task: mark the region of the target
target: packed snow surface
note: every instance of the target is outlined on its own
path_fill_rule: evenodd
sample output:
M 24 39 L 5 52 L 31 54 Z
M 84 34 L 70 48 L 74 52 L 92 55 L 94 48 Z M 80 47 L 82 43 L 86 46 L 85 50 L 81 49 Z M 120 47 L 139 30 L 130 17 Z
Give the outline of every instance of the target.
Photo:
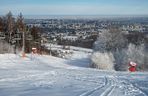
M 11 54 L 1 54 L 0 57 L 0 96 L 148 96 L 148 73 L 141 72 L 137 72 L 133 73 L 127 72 L 103 71 L 95 69 L 87 68 L 85 68 L 89 65 L 85 62 L 89 62 L 88 58 L 82 55 L 82 57 L 80 56 L 79 55 L 77 59 L 76 57 L 78 56 L 73 56 L 73 58 L 69 59 L 63 59 L 55 57 L 44 55 L 34 55 L 28 54 L 26 58 L 23 58 L 17 55 Z

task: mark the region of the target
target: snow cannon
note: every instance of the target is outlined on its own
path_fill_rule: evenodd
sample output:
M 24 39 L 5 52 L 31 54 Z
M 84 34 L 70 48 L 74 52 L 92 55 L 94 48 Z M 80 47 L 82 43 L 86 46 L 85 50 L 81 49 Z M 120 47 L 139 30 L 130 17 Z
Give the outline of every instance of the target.
M 32 53 L 35 54 L 37 53 L 37 48 L 32 48 Z
M 135 72 L 136 70 L 136 66 L 138 65 L 134 62 L 130 61 L 129 64 L 129 71 L 131 72 Z

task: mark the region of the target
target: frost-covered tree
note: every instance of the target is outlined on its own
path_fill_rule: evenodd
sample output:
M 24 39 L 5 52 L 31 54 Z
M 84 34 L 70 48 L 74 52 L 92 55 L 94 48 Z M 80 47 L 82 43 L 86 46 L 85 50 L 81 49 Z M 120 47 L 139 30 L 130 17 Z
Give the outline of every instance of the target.
M 102 64 L 104 64 L 103 61 L 105 62 L 106 65 L 103 65 L 107 67 L 107 65 L 110 66 L 111 64 L 113 66 L 116 68 L 116 70 L 119 69 L 121 66 L 117 65 L 117 64 L 119 64 L 123 66 L 126 64 L 127 64 L 121 61 L 126 61 L 126 58 L 125 58 L 126 52 L 123 50 L 127 48 L 127 39 L 125 38 L 124 33 L 121 31 L 117 29 L 116 31 L 115 29 L 110 29 L 109 31 L 106 31 L 99 34 L 99 36 L 96 42 L 94 43 L 94 51 L 97 52 L 97 53 L 100 52 L 100 54 L 94 54 L 94 56 L 92 56 L 93 66 L 98 67 L 98 65 L 100 66 L 100 65 L 102 66 L 101 64 L 98 64 L 98 61 L 100 63 L 100 60 Z M 125 70 L 126 69 L 126 67 L 123 67 L 122 70 Z M 108 57 L 108 58 L 106 58 L 106 61 L 105 61 L 105 59 L 103 58 Z M 111 61 L 106 63 L 106 61 Z M 108 54 L 112 54 L 112 56 Z M 97 58 L 97 60 L 95 60 Z M 115 59 L 113 60 L 113 58 Z M 95 61 L 97 61 L 96 63 Z M 106 56 L 104 57 L 104 56 Z M 95 65 L 96 64 L 96 66 Z M 114 65 L 114 64 L 116 64 Z M 124 57 L 124 58 L 123 57 Z M 104 60 L 103 59 L 104 59 Z M 101 61 L 102 60 L 102 61 Z M 121 63 L 122 62 L 122 63 Z M 105 69 L 105 68 L 104 68 Z M 121 69 L 120 69 L 121 70 Z
M 115 60 L 115 69 L 120 71 L 124 71 L 128 70 L 128 64 L 131 60 L 132 61 L 138 64 L 137 70 L 143 70 L 144 67 L 143 67 L 145 63 L 144 64 L 146 56 L 145 53 L 146 55 L 144 48 L 145 48 L 144 44 L 139 45 L 135 45 L 130 43 L 128 46 L 128 48 L 120 50 L 115 50 L 117 51 L 113 52 Z
M 138 67 L 138 70 L 143 70 L 143 66 L 145 61 L 145 52 L 144 48 L 145 48 L 144 44 L 139 45 L 137 46 L 133 44 L 129 44 L 129 46 L 127 52 L 128 57 L 128 61 L 132 61 L 137 63 Z M 147 59 L 148 59 L 148 58 L 147 57 Z
M 14 51 L 13 47 L 9 45 L 6 41 L 2 40 L 0 40 L 0 46 L 1 44 L 0 49 L 0 54 L 9 53 L 14 53 Z
M 120 49 L 122 50 L 117 50 L 113 52 L 115 60 L 115 65 L 114 66 L 115 70 L 120 71 L 127 71 L 128 69 L 128 58 L 127 49 Z
M 94 50 L 97 51 L 103 52 L 108 51 L 115 51 L 119 49 L 125 48 L 127 45 L 127 39 L 125 37 L 123 32 L 119 30 L 113 30 L 115 31 L 111 30 L 110 31 L 106 31 L 99 34 L 99 36 L 97 40 L 94 44 Z
M 144 59 L 144 65 L 143 63 L 142 68 L 144 71 L 148 71 L 148 51 L 145 51 L 145 52 L 144 56 L 145 54 Z
M 92 58 L 92 63 L 91 67 L 92 67 L 104 70 L 114 70 L 114 58 L 112 54 L 113 53 L 104 53 L 97 52 L 93 53 L 92 57 L 91 60 Z

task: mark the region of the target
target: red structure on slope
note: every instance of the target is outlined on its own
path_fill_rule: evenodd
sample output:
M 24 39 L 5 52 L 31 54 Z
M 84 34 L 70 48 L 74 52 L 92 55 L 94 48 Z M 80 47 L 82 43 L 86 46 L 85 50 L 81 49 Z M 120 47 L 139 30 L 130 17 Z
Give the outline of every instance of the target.
M 136 71 L 136 67 L 138 65 L 134 62 L 129 62 L 129 71 L 131 72 L 135 72 Z

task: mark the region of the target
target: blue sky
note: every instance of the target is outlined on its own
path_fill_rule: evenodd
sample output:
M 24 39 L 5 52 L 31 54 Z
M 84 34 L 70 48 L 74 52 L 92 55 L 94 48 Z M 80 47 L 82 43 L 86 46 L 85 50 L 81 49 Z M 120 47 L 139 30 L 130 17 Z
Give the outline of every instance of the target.
M 148 15 L 148 0 L 0 0 L 0 15 L 4 15 L 5 14 L 9 12 L 7 11 L 12 11 L 13 14 L 16 15 L 20 13 L 21 12 L 25 15 L 136 15 Z

